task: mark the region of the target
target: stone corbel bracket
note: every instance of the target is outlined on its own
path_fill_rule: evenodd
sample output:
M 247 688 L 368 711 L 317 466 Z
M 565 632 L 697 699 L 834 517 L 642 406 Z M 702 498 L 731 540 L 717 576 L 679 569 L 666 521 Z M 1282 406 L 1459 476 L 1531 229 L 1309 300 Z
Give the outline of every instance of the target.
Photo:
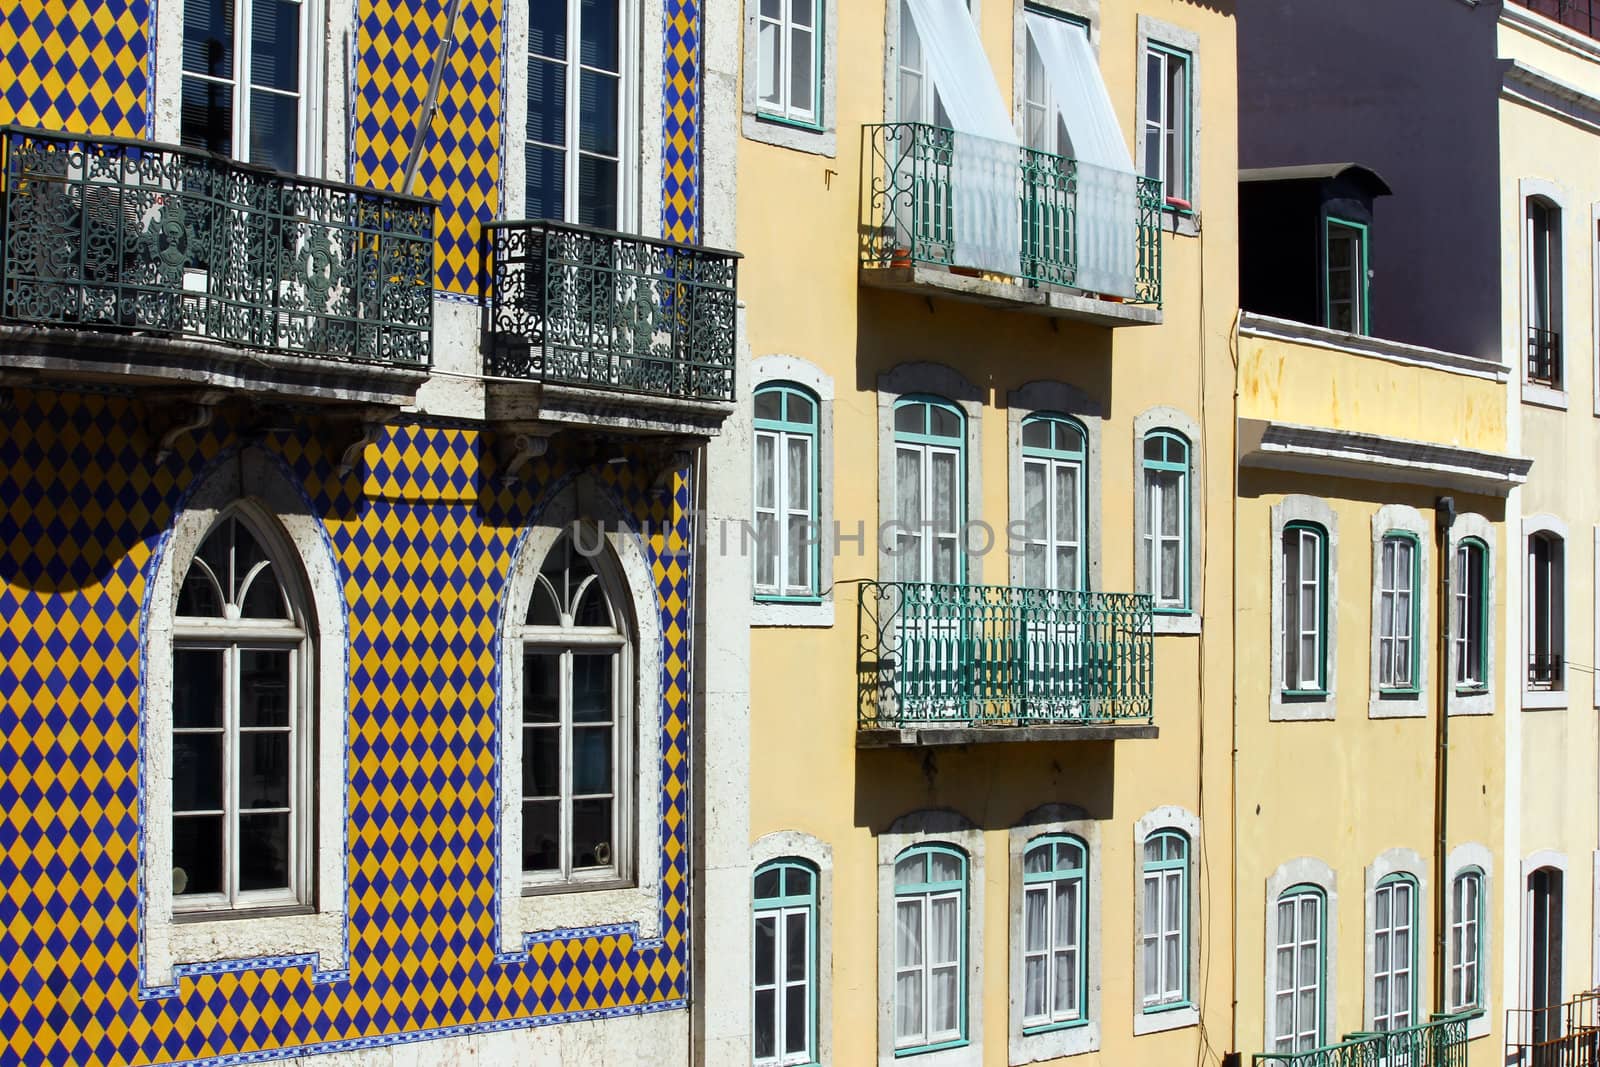
M 228 395 L 225 390 L 203 390 L 198 392 L 178 394 L 156 402 L 155 425 L 160 432 L 155 455 L 155 464 L 162 465 L 175 454 L 179 440 L 211 425 L 215 418 L 217 411 Z
M 528 429 L 511 429 L 497 435 L 496 451 L 499 469 L 498 481 L 501 488 L 512 488 L 519 483 L 527 465 L 549 453 L 550 439 L 548 434 Z

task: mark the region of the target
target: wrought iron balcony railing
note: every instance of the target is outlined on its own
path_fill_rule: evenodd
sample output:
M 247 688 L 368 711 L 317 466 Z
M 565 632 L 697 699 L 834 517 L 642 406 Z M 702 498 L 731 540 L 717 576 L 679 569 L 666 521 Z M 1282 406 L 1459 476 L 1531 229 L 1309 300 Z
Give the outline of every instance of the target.
M 430 364 L 433 303 L 434 205 L 426 200 L 275 172 L 200 151 L 136 140 L 84 136 L 8 127 L 0 131 L 4 190 L 0 194 L 0 318 L 16 324 L 135 331 L 149 335 L 194 339 L 290 355 L 425 368 Z
M 956 261 L 957 183 L 964 179 L 956 158 L 956 132 L 918 122 L 870 125 L 863 127 L 863 229 L 861 259 L 865 267 L 925 265 L 966 266 Z M 1028 283 L 1083 288 L 1082 166 L 1077 160 L 1020 147 L 1014 180 L 1012 193 L 1020 210 L 1020 256 L 1011 274 Z M 1139 176 L 1125 229 L 1136 246 L 1131 252 L 1133 302 L 1160 306 L 1162 281 L 1161 214 L 1165 204 L 1160 181 Z
M 1529 381 L 1559 389 L 1562 385 L 1562 353 L 1560 332 L 1528 327 L 1528 368 L 1527 373 Z
M 492 263 L 491 330 L 485 364 L 490 376 L 579 386 L 687 400 L 731 401 L 734 397 L 737 253 L 558 223 L 541 221 L 496 223 L 489 227 Z
M 1075 592 L 1002 586 L 893 582 L 863 582 L 858 607 L 859 724 L 864 728 L 951 725 L 1147 724 L 1153 719 L 1152 656 L 1152 602 L 1147 595 Z
M 1530 689 L 1543 690 L 1556 688 L 1562 680 L 1562 656 L 1558 653 L 1530 653 L 1528 660 L 1528 685 Z
M 1507 1011 L 1506 1044 L 1504 1063 L 1509 1067 L 1600 1067 L 1600 990 L 1577 994 L 1572 1001 L 1539 1009 L 1512 1009 Z
M 1474 1011 L 1451 1015 L 1435 1016 L 1427 1023 L 1386 1032 L 1349 1034 L 1339 1043 L 1301 1052 L 1289 1053 L 1260 1053 L 1253 1056 L 1253 1067 L 1468 1067 L 1469 1022 L 1479 1013 Z
M 1511 0 L 1517 5 L 1534 11 L 1593 38 L 1600 39 L 1600 4 L 1593 0 Z

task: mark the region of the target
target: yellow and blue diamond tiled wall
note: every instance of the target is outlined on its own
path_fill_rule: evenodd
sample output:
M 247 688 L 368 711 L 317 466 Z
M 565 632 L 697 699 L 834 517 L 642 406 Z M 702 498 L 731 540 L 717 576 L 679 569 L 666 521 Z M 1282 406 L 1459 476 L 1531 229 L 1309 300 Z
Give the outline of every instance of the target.
M 682 1007 L 688 994 L 689 597 L 687 471 L 666 495 L 650 490 L 654 469 L 608 464 L 605 477 L 626 513 L 647 521 L 663 631 L 663 733 L 649 742 L 662 767 L 661 818 L 662 938 L 644 944 L 619 927 L 532 941 L 526 961 L 497 961 L 494 934 L 494 610 L 517 534 L 537 515 L 541 498 L 570 474 L 558 458 L 539 463 L 516 490 L 498 490 L 474 427 L 395 425 L 367 454 L 365 481 L 335 476 L 339 458 L 312 428 L 274 432 L 264 443 L 290 469 L 325 527 L 347 591 L 350 706 L 347 759 L 349 972 L 314 973 L 309 960 L 288 959 L 179 970 L 175 994 L 140 995 L 140 607 L 157 548 L 188 485 L 241 445 L 224 426 L 181 446 L 177 457 L 157 466 L 132 396 L 22 390 L 0 428 L 0 879 L 0 1065 L 258 1062 L 291 1054 Z M 146 0 L 16 0 L 0 9 L 0 122 L 123 136 L 150 136 L 153 5 Z M 426 193 L 441 200 L 436 285 L 448 294 L 478 295 L 480 227 L 500 210 L 503 0 L 467 0 L 421 172 Z M 447 5 L 439 0 L 359 0 L 351 174 L 359 184 L 388 185 L 404 162 L 398 127 L 420 105 Z M 698 0 L 667 0 L 660 40 L 666 95 L 662 119 L 663 233 L 677 240 L 698 234 Z

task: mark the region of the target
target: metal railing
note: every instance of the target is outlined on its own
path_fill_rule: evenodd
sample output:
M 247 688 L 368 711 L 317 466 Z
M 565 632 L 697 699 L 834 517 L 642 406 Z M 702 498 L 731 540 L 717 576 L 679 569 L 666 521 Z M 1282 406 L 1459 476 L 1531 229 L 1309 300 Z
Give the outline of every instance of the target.
M 0 130 L 0 240 L 0 319 L 19 324 L 125 330 L 311 357 L 421 367 L 430 365 L 433 304 L 434 206 L 431 201 L 271 171 L 201 151 L 143 141 L 6 127 Z
M 491 376 L 592 387 L 613 391 L 696 400 L 731 401 L 734 397 L 737 253 L 554 222 L 524 221 L 489 225 L 492 286 L 486 368 Z
M 1258 1053 L 1253 1058 L 1253 1067 L 1467 1067 L 1469 1021 L 1480 1013 L 1475 1012 L 1433 1017 L 1429 1022 L 1406 1028 L 1377 1033 L 1359 1032 L 1348 1035 L 1339 1043 L 1296 1053 Z
M 870 267 L 922 265 L 965 266 L 956 261 L 955 222 L 957 197 L 956 132 L 928 124 L 900 123 L 863 126 L 861 262 Z M 1018 149 L 1013 193 L 1020 208 L 1020 256 L 1011 274 L 1029 283 L 1085 288 L 1080 284 L 1081 242 L 1079 207 L 1083 166 L 1075 160 L 1024 147 Z M 1133 224 L 1136 228 L 1132 303 L 1161 305 L 1161 214 L 1165 204 L 1160 181 L 1137 176 Z
M 1558 685 L 1562 678 L 1562 656 L 1558 653 L 1530 653 L 1528 659 L 1528 684 L 1531 689 L 1550 689 Z
M 1590 37 L 1600 39 L 1600 4 L 1593 0 L 1510 0 L 1515 4 L 1541 14 Z
M 1600 990 L 1578 994 L 1572 1001 L 1539 1009 L 1512 1009 L 1507 1011 L 1506 1050 L 1504 1061 L 1507 1067 L 1600 1067 Z
M 858 611 L 859 722 L 862 727 L 900 727 L 910 725 L 1034 725 L 1076 723 L 1149 723 L 1153 717 L 1151 597 L 1144 595 L 1061 591 L 1001 586 L 899 582 L 866 582 L 861 584 Z
M 1528 377 L 1529 381 L 1557 388 L 1562 386 L 1562 359 L 1561 336 L 1558 332 L 1529 326 L 1527 339 Z

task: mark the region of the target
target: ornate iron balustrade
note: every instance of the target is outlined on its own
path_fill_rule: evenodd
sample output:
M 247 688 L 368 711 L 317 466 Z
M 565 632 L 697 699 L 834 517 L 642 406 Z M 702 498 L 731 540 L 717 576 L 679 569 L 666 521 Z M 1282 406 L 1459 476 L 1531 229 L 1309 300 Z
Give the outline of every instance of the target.
M 924 265 L 955 266 L 956 175 L 954 165 L 956 133 L 952 130 L 920 123 L 873 124 L 863 127 L 861 263 L 869 267 Z M 1021 218 L 1020 256 L 1013 274 L 1026 282 L 1079 288 L 1079 192 L 1082 166 L 1075 160 L 1024 147 L 1019 149 L 1015 186 Z M 1134 303 L 1161 305 L 1162 266 L 1161 219 L 1165 202 L 1159 180 L 1137 177 L 1137 245 L 1134 258 Z
M 542 221 L 497 223 L 489 226 L 492 263 L 491 330 L 486 360 L 489 375 L 691 400 L 731 401 L 734 397 L 737 253 L 564 224 Z
M 1560 683 L 1562 676 L 1562 656 L 1558 653 L 1530 653 L 1528 659 L 1528 684 L 1530 689 L 1545 690 L 1553 688 Z
M 1003 586 L 866 581 L 861 587 L 858 609 L 859 724 L 863 727 L 900 727 L 918 725 L 1039 725 L 1081 723 L 1149 723 L 1153 717 L 1151 598 L 1145 595 L 1061 591 Z
M 431 362 L 434 205 L 431 201 L 270 171 L 200 151 L 148 142 L 6 127 L 0 133 L 2 255 L 0 259 L 0 317 L 12 323 L 134 331 L 310 357 L 426 368 Z
M 1543 15 L 1592 38 L 1600 39 L 1600 5 L 1593 0 L 1511 0 L 1516 4 Z
M 1505 1064 L 1509 1067 L 1600 1067 L 1600 990 L 1577 994 L 1572 1001 L 1537 1009 L 1512 1009 L 1507 1012 Z
M 1253 1067 L 1468 1067 L 1468 1023 L 1479 1014 L 1475 1011 L 1455 1015 L 1435 1016 L 1427 1023 L 1385 1032 L 1351 1034 L 1336 1044 L 1298 1053 L 1258 1053 L 1253 1058 Z
M 1528 379 L 1532 382 L 1543 384 L 1558 389 L 1562 387 L 1562 356 L 1561 337 L 1560 332 L 1528 327 Z

